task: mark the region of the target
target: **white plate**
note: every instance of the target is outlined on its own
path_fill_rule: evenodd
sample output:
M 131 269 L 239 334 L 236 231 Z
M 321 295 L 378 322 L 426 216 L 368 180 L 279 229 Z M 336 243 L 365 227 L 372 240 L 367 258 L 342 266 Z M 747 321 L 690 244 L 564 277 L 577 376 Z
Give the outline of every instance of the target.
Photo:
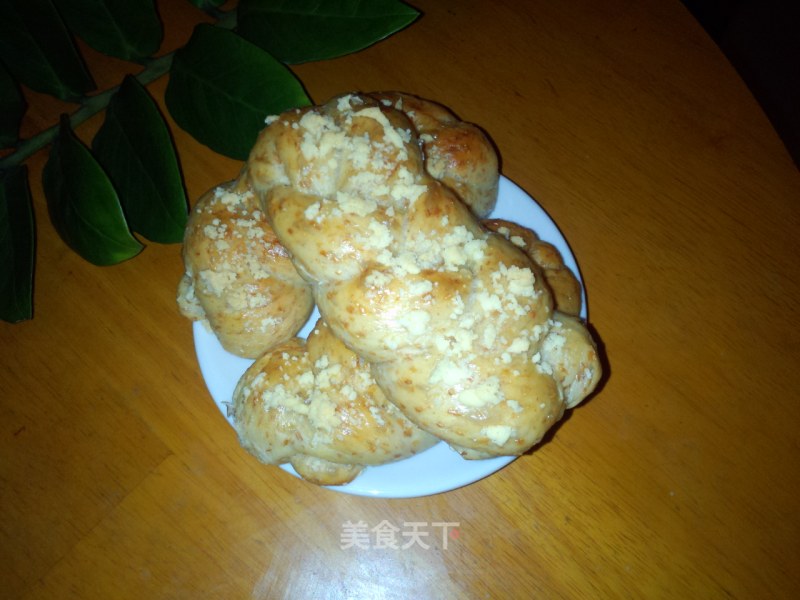
M 356 495 L 392 498 L 418 497 L 452 490 L 477 481 L 499 470 L 517 457 L 500 457 L 486 460 L 470 461 L 464 459 L 442 442 L 424 452 L 404 460 L 377 467 L 368 467 L 351 483 L 341 486 L 328 486 L 333 490 Z M 581 279 L 575 259 L 566 241 L 555 224 L 538 204 L 521 189 L 505 177 L 501 177 L 497 205 L 490 217 L 506 219 L 533 229 L 541 239 L 552 243 L 560 252 L 566 265 Z M 199 366 L 211 395 L 223 414 L 227 415 L 224 403 L 229 402 L 237 381 L 253 361 L 235 356 L 224 350 L 215 336 L 199 323 L 195 323 L 193 330 Z M 299 335 L 303 338 L 309 333 L 319 316 L 316 309 Z M 298 476 L 290 465 L 282 465 L 282 469 L 293 475 Z M 586 316 L 585 296 L 581 316 Z

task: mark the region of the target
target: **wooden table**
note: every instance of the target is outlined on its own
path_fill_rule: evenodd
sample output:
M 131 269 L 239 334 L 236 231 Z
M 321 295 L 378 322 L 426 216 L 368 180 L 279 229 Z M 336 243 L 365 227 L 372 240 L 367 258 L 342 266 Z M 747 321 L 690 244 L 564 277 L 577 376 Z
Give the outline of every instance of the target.
M 794 378 L 800 371 L 800 269 L 800 175 L 759 107 L 723 56 L 678 0 L 646 2 L 418 0 L 424 16 L 407 30 L 363 52 L 333 61 L 298 66 L 295 70 L 316 102 L 348 90 L 401 89 L 443 102 L 490 133 L 502 156 L 502 172 L 536 198 L 558 223 L 578 258 L 588 293 L 590 319 L 609 365 L 599 394 L 573 411 L 548 443 L 487 479 L 445 494 L 406 500 L 356 497 L 324 490 L 258 463 L 242 449 L 205 388 L 194 354 L 191 327 L 176 311 L 175 288 L 182 271 L 179 247 L 151 245 L 136 259 L 111 268 L 92 267 L 66 248 L 49 224 L 39 178 L 46 152 L 30 159 L 38 234 L 35 319 L 0 328 L 2 410 L 0 588 L 6 598 L 699 598 L 796 598 L 800 592 L 800 394 Z M 193 200 L 213 185 L 236 176 L 240 163 L 221 158 L 175 127 L 188 192 Z M 429 545 L 396 550 L 342 546 L 347 521 L 427 528 Z M 202 15 L 186 1 L 160 2 L 167 33 L 164 52 L 183 44 Z M 61 105 L 32 93 L 24 134 L 54 122 Z M 89 53 L 100 86 L 116 83 L 126 65 Z M 102 121 L 98 116 L 78 131 L 87 140 Z M 436 522 L 456 523 L 456 533 L 443 538 Z M 166 83 L 161 79 L 148 88 L 161 101 Z

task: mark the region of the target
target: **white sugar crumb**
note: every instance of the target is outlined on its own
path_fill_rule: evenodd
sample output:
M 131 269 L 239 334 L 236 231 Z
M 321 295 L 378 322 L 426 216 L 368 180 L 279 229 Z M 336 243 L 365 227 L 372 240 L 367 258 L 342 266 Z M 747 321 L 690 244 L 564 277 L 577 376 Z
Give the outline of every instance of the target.
M 344 398 L 345 398 L 349 401 L 355 401 L 357 397 L 357 393 L 355 389 L 351 386 L 347 384 L 344 384 L 341 389 L 340 392 Z
M 544 339 L 541 346 L 542 350 L 548 353 L 554 353 L 559 352 L 563 349 L 566 339 L 561 333 L 551 332 Z
M 471 370 L 467 366 L 457 364 L 449 359 L 445 359 L 440 361 L 430 375 L 428 382 L 431 386 L 440 384 L 446 387 L 451 388 L 468 381 L 472 374 Z
M 510 353 L 515 354 L 524 353 L 528 351 L 530 347 L 530 342 L 527 338 L 523 337 L 518 337 L 513 340 L 509 346 L 507 350 Z
M 389 227 L 383 223 L 376 221 L 371 221 L 368 226 L 368 237 L 361 240 L 366 247 L 379 250 L 382 250 L 386 248 L 392 243 L 393 237 Z M 389 258 L 389 262 L 391 263 L 391 258 Z
M 484 380 L 470 388 L 463 390 L 458 396 L 458 401 L 465 406 L 472 408 L 477 408 L 496 404 L 506 399 L 505 398 L 500 385 L 499 377 L 493 376 Z
M 212 220 L 211 224 L 206 225 L 203 229 L 203 233 L 204 233 L 206 237 L 212 240 L 219 240 L 226 235 L 227 228 L 227 224 L 222 224 L 218 218 Z
M 361 216 L 367 216 L 376 210 L 378 205 L 375 200 L 357 195 L 338 192 L 336 198 L 339 206 L 343 212 L 350 214 L 355 214 Z
M 389 162 L 379 159 L 379 155 L 373 156 L 372 146 L 367 139 L 357 146 L 362 149 L 351 158 L 355 167 L 361 169 L 375 169 L 376 172 L 364 170 L 351 175 L 344 186 L 343 193 L 360 197 L 362 202 L 371 202 L 377 204 L 378 198 L 385 201 L 391 190 L 387 184 L 384 171 L 389 168 Z
M 452 300 L 453 305 L 453 309 L 449 316 L 450 320 L 457 320 L 464 314 L 465 310 L 465 305 L 463 299 L 460 294 L 456 294 Z
M 480 292 L 476 294 L 476 299 L 480 305 L 483 311 L 489 313 L 495 311 L 502 311 L 502 303 L 500 297 L 496 294 L 490 294 L 486 292 Z
M 485 328 L 483 333 L 482 342 L 486 349 L 491 349 L 495 342 L 497 335 L 497 330 L 495 326 L 490 323 Z
M 415 310 L 407 313 L 399 318 L 398 321 L 411 335 L 418 336 L 424 334 L 426 331 L 431 319 L 431 315 L 427 311 L 421 310 Z
M 244 259 L 244 267 L 247 273 L 256 281 L 262 281 L 270 278 L 271 274 L 269 268 L 256 256 L 252 254 L 248 254 Z
M 279 324 L 279 320 L 273 317 L 265 317 L 260 322 L 260 329 L 265 332 L 270 330 L 274 328 Z
M 216 271 L 215 270 L 203 270 L 198 273 L 201 285 L 209 292 L 217 296 L 221 296 L 232 283 L 236 281 L 237 277 L 235 272 L 228 270 L 222 270 Z
M 422 271 L 422 267 L 417 260 L 417 258 L 411 251 L 404 251 L 396 257 L 393 257 L 390 264 L 397 276 L 412 275 L 417 275 Z
M 538 372 L 544 374 L 552 376 L 553 374 L 553 368 L 549 363 L 542 361 L 539 362 L 535 363 L 536 368 Z M 560 391 L 560 385 L 559 388 Z
M 422 296 L 429 293 L 433 290 L 433 283 L 429 280 L 418 280 L 410 282 L 407 286 L 409 296 Z
M 263 294 L 258 293 L 254 294 L 247 295 L 246 304 L 248 308 L 260 308 L 266 306 L 270 300 L 269 296 Z
M 382 289 L 389 285 L 392 280 L 391 276 L 381 271 L 373 270 L 366 275 L 364 282 L 367 287 L 373 289 Z
M 423 193 L 427 192 L 427 186 L 420 184 L 408 183 L 398 183 L 392 187 L 390 194 L 395 201 L 405 201 L 412 205 Z
M 465 226 L 458 226 L 443 237 L 439 250 L 443 258 L 445 270 L 455 271 L 471 262 L 477 262 L 483 259 L 486 242 L 484 239 L 477 239 Z
M 525 242 L 523 238 L 519 236 L 512 236 L 508 239 L 510 239 L 511 243 L 518 247 L 523 248 L 526 246 Z
M 488 426 L 481 429 L 481 434 L 485 436 L 493 443 L 499 446 L 503 446 L 509 439 L 512 433 L 512 427 L 501 425 L 491 425 L 493 426 Z
M 477 338 L 477 334 L 468 327 L 463 327 L 458 329 L 451 331 L 446 335 L 440 335 L 435 337 L 433 341 L 435 347 L 439 352 L 449 354 L 456 357 L 472 359 L 474 357 L 473 350 L 474 343 Z
M 308 389 L 314 386 L 314 376 L 312 372 L 306 371 L 297 378 L 297 382 L 300 387 Z
M 410 140 L 410 134 L 406 131 L 394 128 L 384 113 L 377 107 L 369 107 L 360 110 L 355 113 L 356 116 L 370 118 L 376 121 L 383 127 L 384 139 L 397 148 L 404 151 L 406 142 Z
M 369 410 L 376 424 L 380 427 L 386 426 L 386 422 L 383 417 L 382 411 L 378 407 L 374 405 L 370 405 Z
M 307 414 L 314 424 L 321 430 L 330 433 L 341 424 L 341 422 L 336 411 L 336 405 L 328 399 L 322 398 L 314 398 L 309 405 Z
M 320 202 L 314 202 L 305 209 L 304 215 L 307 220 L 313 221 L 317 219 L 319 215 L 320 209 Z
M 344 95 L 338 99 L 337 104 L 337 110 L 341 112 L 348 112 L 352 110 L 351 103 L 353 96 L 351 95 Z
M 509 293 L 523 297 L 533 297 L 535 294 L 535 278 L 533 273 L 529 267 L 521 268 L 514 265 L 507 267 L 501 263 L 498 273 L 507 280 L 507 286 Z
M 307 415 L 309 406 L 305 403 L 305 398 L 290 390 L 282 384 L 278 384 L 262 392 L 261 397 L 263 404 L 264 410 L 268 410 L 279 407 L 284 407 L 297 413 Z M 252 384 L 257 385 L 256 380 Z

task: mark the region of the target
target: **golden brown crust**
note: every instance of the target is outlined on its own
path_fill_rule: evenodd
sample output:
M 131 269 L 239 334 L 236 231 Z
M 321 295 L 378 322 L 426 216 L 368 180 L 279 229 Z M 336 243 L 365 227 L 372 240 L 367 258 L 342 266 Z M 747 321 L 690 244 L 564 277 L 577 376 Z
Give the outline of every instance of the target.
M 251 206 L 249 182 L 254 180 L 271 185 L 304 185 L 302 178 L 289 182 L 286 173 L 298 173 L 297 165 L 274 160 L 278 152 L 289 157 L 297 155 L 284 145 L 297 142 L 290 137 L 273 140 L 274 145 L 257 148 L 239 180 L 208 192 L 195 206 L 186 231 L 184 254 L 186 270 L 179 284 L 178 301 L 182 314 L 187 318 L 208 323 L 227 351 L 251 359 L 294 335 L 304 323 L 313 306 L 310 288 L 297 275 L 296 270 L 303 274 L 303 259 L 293 262 L 265 219 L 252 219 L 256 206 Z M 441 105 L 406 94 L 372 94 L 374 103 L 388 102 L 403 108 L 390 116 L 398 127 L 419 129 L 418 141 L 423 147 L 431 173 L 451 187 L 479 214 L 488 213 L 495 204 L 499 177 L 496 154 L 487 138 L 476 126 L 462 122 Z M 313 229 L 308 232 L 305 256 L 310 257 L 319 251 Z M 260 276 L 256 281 L 247 273 L 262 273 L 265 268 L 273 278 L 269 282 Z M 295 123 L 303 111 L 284 117 Z M 228 203 L 221 202 L 219 196 L 224 190 Z M 258 241 L 250 237 L 255 230 L 260 233 Z M 344 218 L 338 225 L 346 229 L 348 221 Z M 219 248 L 224 244 L 231 244 L 224 251 Z M 342 244 L 339 253 L 349 249 Z M 240 268 L 240 263 L 247 263 L 247 268 Z M 407 165 L 416 170 L 419 164 Z
M 566 321 L 554 310 L 551 292 L 537 263 L 505 237 L 486 231 L 450 188 L 432 178 L 423 167 L 418 137 L 406 114 L 369 97 L 348 94 L 321 106 L 292 111 L 277 118 L 260 135 L 249 160 L 249 179 L 281 241 L 291 251 L 296 265 L 311 284 L 320 311 L 335 335 L 372 365 L 382 391 L 419 427 L 443 439 L 469 457 L 518 454 L 536 444 L 567 407 L 575 405 L 595 387 L 601 370 L 591 337 L 579 321 Z
M 478 126 L 460 120 L 447 108 L 437 103 L 401 92 L 381 92 L 368 95 L 406 114 L 415 127 L 423 152 L 425 168 L 430 175 L 450 188 L 480 217 L 485 217 L 493 210 L 497 198 L 499 179 L 499 163 L 496 151 L 485 133 Z
M 370 374 L 370 365 L 342 344 L 320 320 L 306 341 L 295 338 L 257 359 L 238 383 L 233 398 L 233 421 L 242 445 L 262 462 L 275 465 L 290 462 L 303 478 L 322 485 L 339 485 L 351 481 L 366 465 L 379 465 L 405 458 L 430 447 L 439 440 L 417 428 L 387 399 Z
M 601 372 L 593 340 L 582 322 L 563 313 L 580 311 L 580 287 L 554 247 L 539 240 L 534 232 L 505 221 L 478 222 L 494 206 L 498 184 L 497 155 L 478 128 L 458 121 L 446 108 L 403 93 L 343 95 L 321 106 L 293 110 L 268 120 L 238 181 L 204 195 L 191 215 L 184 248 L 186 272 L 179 286 L 179 304 L 186 317 L 207 321 L 228 350 L 257 359 L 240 380 L 233 397 L 233 421 L 243 446 L 265 463 L 291 463 L 301 477 L 324 486 L 349 482 L 365 467 L 402 459 L 443 439 L 468 459 L 523 453 L 537 443 L 567 408 L 577 405 L 596 385 Z M 307 342 L 293 337 L 309 313 L 315 300 L 323 316 Z
M 524 251 L 535 263 L 541 267 L 546 281 L 553 295 L 555 308 L 564 313 L 576 316 L 580 314 L 582 302 L 581 293 L 581 285 L 577 278 L 564 263 L 561 254 L 552 244 L 542 241 L 535 232 L 523 226 L 504 219 L 487 219 L 482 222 L 485 227 L 502 235 Z
M 207 322 L 226 350 L 243 357 L 254 358 L 266 350 L 291 338 L 307 320 L 313 307 L 313 299 L 310 289 L 298 274 L 284 246 L 280 244 L 250 191 L 238 191 L 230 183 L 209 191 L 197 202 L 190 216 L 185 235 L 183 253 L 185 272 L 179 285 L 178 303 L 183 315 L 190 319 Z

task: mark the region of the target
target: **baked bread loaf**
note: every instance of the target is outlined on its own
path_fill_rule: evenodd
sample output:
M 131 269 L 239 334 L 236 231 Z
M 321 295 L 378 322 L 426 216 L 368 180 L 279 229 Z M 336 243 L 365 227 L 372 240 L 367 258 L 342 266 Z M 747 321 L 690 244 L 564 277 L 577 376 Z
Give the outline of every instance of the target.
M 307 320 L 313 308 L 313 298 L 308 284 L 299 276 L 286 250 L 279 242 L 252 192 L 247 188 L 246 181 L 218 186 L 205 194 L 194 206 L 186 228 L 183 250 L 185 272 L 178 287 L 178 303 L 181 313 L 188 318 L 207 323 L 227 351 L 246 358 L 256 358 L 267 350 L 293 337 Z
M 246 175 L 235 182 L 222 185 L 204 195 L 194 207 L 187 226 L 184 242 L 185 273 L 179 284 L 178 303 L 182 314 L 192 320 L 202 321 L 210 327 L 226 350 L 242 357 L 253 358 L 293 337 L 305 323 L 313 307 L 311 289 L 295 271 L 287 251 L 280 244 L 254 199 Z M 462 122 L 443 106 L 408 94 L 391 92 L 371 94 L 376 100 L 402 111 L 411 119 L 419 134 L 418 138 L 430 174 L 452 188 L 477 215 L 487 215 L 495 206 L 499 177 L 497 154 L 487 138 L 475 125 Z M 284 176 L 282 169 L 278 167 L 274 172 L 266 170 L 260 177 L 262 181 L 273 177 L 280 182 Z
M 322 485 L 339 485 L 351 481 L 365 466 L 383 464 L 401 459 L 426 449 L 438 442 L 437 438 L 420 430 L 388 401 L 370 374 L 370 365 L 344 346 L 320 319 L 306 341 L 295 338 L 266 353 L 254 362 L 240 380 L 233 395 L 232 408 L 233 422 L 242 446 L 264 463 L 279 464 L 289 462 L 304 479 Z
M 311 285 L 319 310 L 334 335 L 355 353 L 372 364 L 373 375 L 388 399 L 420 428 L 444 440 L 468 458 L 521 454 L 536 444 L 568 407 L 575 406 L 595 388 L 601 371 L 595 346 L 585 326 L 577 319 L 554 310 L 552 296 L 540 268 L 523 251 L 501 235 L 488 231 L 452 190 L 426 173 L 416 128 L 405 113 L 366 95 L 345 95 L 320 106 L 294 110 L 274 118 L 260 134 L 248 161 L 246 175 L 279 239 L 290 252 L 297 270 Z
M 497 153 L 486 135 L 476 125 L 460 120 L 448 109 L 437 103 L 408 94 L 397 92 L 370 93 L 369 96 L 388 106 L 403 112 L 412 122 L 422 149 L 425 168 L 430 175 L 453 190 L 478 217 L 488 216 L 494 208 L 497 198 L 499 179 L 499 167 Z
M 570 269 L 565 266 L 561 254 L 552 244 L 542 241 L 535 232 L 516 223 L 502 219 L 485 219 L 482 224 L 488 229 L 500 234 L 525 252 L 542 270 L 545 280 L 553 295 L 555 310 L 574 316 L 579 316 L 582 304 L 581 286 L 577 278 Z
M 319 485 L 341 485 L 349 482 L 365 468 L 395 461 L 428 448 L 439 440 L 417 428 L 385 396 L 374 380 L 369 364 L 344 345 L 320 318 L 308 341 L 296 338 L 279 346 L 258 359 L 242 377 L 234 393 L 230 411 L 241 445 L 263 462 L 275 465 L 290 462 L 303 478 Z M 506 221 L 494 220 L 487 224 L 511 237 L 516 245 L 521 245 L 520 236 L 529 242 L 525 249 L 533 248 L 538 238 L 534 231 Z M 578 287 L 577 297 L 580 298 L 580 284 L 563 263 L 557 249 L 544 254 L 551 268 L 570 275 Z M 552 289 L 556 306 L 569 303 L 575 294 L 571 287 L 557 286 Z M 535 262 L 539 254 L 529 253 Z

